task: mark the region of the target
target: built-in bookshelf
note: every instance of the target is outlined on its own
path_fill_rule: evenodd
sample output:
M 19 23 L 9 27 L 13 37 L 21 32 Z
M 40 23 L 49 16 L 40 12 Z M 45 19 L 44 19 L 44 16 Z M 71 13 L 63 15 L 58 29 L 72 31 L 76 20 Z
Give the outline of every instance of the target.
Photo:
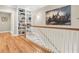
M 18 8 L 18 34 L 20 35 L 24 35 L 25 36 L 26 31 L 26 27 L 25 24 L 26 26 L 25 21 L 25 9 Z
M 31 11 L 28 11 L 24 9 L 20 8 L 18 8 L 18 35 L 21 35 L 26 36 L 27 31 L 28 32 L 31 32 Z
M 27 25 L 26 23 L 27 26 L 26 32 L 27 30 L 27 32 L 31 32 L 31 11 L 26 11 L 26 16 L 27 20 L 26 18 Z

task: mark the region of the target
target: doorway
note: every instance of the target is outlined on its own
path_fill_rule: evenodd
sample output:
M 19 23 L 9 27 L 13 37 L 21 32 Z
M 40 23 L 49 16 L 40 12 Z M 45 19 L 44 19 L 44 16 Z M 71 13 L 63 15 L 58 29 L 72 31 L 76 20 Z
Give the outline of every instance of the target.
M 9 13 L 4 12 L 0 12 L 0 32 L 10 32 L 11 30 L 11 14 Z

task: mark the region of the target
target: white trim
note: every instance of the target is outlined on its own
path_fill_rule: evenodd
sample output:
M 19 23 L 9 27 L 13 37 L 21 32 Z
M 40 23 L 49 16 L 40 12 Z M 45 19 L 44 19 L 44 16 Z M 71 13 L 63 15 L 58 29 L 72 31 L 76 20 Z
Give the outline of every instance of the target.
M 11 34 L 11 31 L 0 31 L 0 33 L 10 32 Z

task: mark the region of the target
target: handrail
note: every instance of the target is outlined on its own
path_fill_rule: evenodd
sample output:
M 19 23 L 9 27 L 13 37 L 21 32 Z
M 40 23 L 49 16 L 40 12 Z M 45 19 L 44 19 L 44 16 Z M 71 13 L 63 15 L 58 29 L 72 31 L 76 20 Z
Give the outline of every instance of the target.
M 42 31 L 38 30 L 46 39 L 47 37 L 48 42 L 54 47 L 56 51 L 60 53 L 60 52 L 57 48 L 50 40 L 47 36 L 48 35 L 45 35 Z
M 44 28 L 56 29 L 60 29 L 67 30 L 79 31 L 79 28 L 67 27 L 62 27 L 58 26 L 46 25 L 37 25 L 39 26 L 35 25 L 30 26 L 33 27 Z

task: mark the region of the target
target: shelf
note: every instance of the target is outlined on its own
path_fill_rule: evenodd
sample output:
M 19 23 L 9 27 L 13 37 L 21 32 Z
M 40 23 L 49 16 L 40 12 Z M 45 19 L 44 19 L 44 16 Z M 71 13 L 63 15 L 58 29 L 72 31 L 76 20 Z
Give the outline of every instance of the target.
M 57 25 L 59 26 L 54 25 L 56 26 L 52 25 L 32 25 L 31 27 L 44 28 L 56 29 L 60 29 L 67 30 L 79 31 L 79 28 L 68 26 L 61 26 Z
M 25 35 L 25 29 L 26 31 L 25 22 L 25 9 L 23 9 L 19 8 L 18 11 L 18 22 L 19 20 L 18 27 L 18 34 L 21 35 Z
M 27 11 L 25 14 L 25 9 L 18 8 L 18 34 L 21 35 L 26 35 L 24 34 L 28 31 L 27 30 L 29 31 L 30 26 L 27 26 L 27 24 L 30 24 L 31 26 L 31 11 Z M 27 27 L 28 27 L 28 28 L 27 29 Z

